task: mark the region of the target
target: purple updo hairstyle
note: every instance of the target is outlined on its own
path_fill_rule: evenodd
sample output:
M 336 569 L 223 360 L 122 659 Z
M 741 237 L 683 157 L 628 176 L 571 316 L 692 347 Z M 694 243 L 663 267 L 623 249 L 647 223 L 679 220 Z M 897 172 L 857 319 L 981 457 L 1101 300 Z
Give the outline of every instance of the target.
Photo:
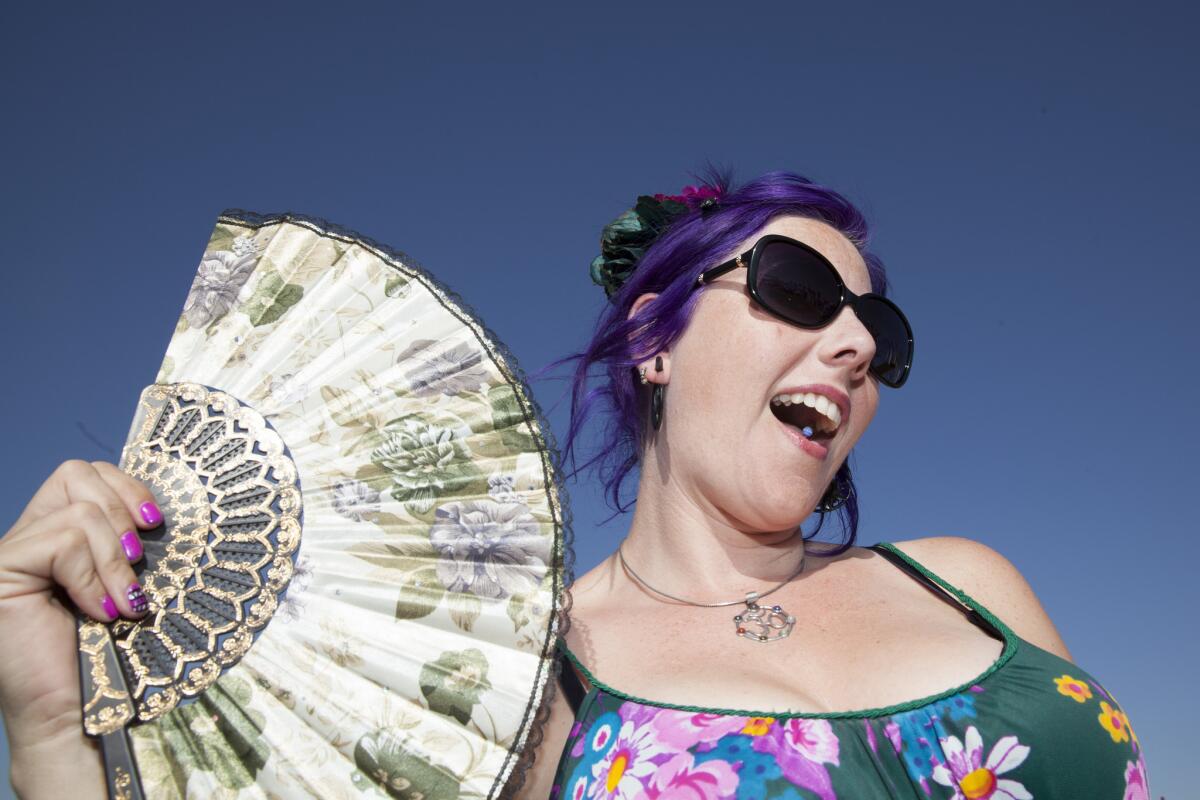
M 693 286 L 699 273 L 719 263 L 778 215 L 794 215 L 821 220 L 841 233 L 858 249 L 868 268 L 872 292 L 885 295 L 889 284 L 880 258 L 867 251 L 869 227 L 864 215 L 843 195 L 790 171 L 771 171 L 741 186 L 733 187 L 731 171 L 709 166 L 698 177 L 702 185 L 677 197 L 689 207 L 645 250 L 632 274 L 600 313 L 591 339 L 584 349 L 554 362 L 547 369 L 573 361 L 570 422 L 562 457 L 571 477 L 594 466 L 602 479 L 613 514 L 628 512 L 631 503 L 622 504 L 622 485 L 640 461 L 649 429 L 648 386 L 641 386 L 635 365 L 671 346 L 684 332 L 703 288 Z M 858 523 L 858 504 L 847 458 L 835 478 L 848 500 L 835 513 L 840 517 L 843 539 L 830 555 L 846 551 L 855 541 Z M 600 414 L 605 423 L 597 451 L 580 466 L 574 460 L 584 425 L 595 414 Z M 658 293 L 632 320 L 626 319 L 635 299 L 645 293 Z M 826 515 L 822 513 L 815 529 L 804 538 L 812 538 L 820 531 Z M 703 199 L 715 195 L 717 205 L 702 209 Z

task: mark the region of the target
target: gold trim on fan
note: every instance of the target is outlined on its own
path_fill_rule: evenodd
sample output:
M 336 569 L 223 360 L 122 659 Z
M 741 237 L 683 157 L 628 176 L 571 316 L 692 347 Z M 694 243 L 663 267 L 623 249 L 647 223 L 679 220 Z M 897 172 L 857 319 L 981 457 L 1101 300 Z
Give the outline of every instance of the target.
M 134 423 L 135 435 L 122 453 L 121 468 L 151 488 L 167 515 L 165 551 L 142 577 L 151 611 L 141 620 L 118 620 L 106 628 L 90 622 L 80 640 L 80 649 L 88 653 L 96 696 L 117 699 L 106 689 L 103 640 L 95 638 L 94 626 L 110 637 L 131 685 L 126 702 L 133 701 L 138 722 L 156 719 L 207 688 L 250 649 L 255 633 L 268 624 L 292 575 L 294 555 L 300 543 L 302 504 L 297 469 L 280 436 L 261 414 L 229 394 L 194 383 L 154 384 L 143 389 Z M 130 716 L 102 708 L 93 732 L 110 732 L 129 722 Z

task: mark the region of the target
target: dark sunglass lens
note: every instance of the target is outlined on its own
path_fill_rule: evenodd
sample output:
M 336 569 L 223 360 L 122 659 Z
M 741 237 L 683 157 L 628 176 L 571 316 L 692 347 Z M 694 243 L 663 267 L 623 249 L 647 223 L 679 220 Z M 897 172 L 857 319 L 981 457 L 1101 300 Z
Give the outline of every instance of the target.
M 904 319 L 895 307 L 879 298 L 863 297 L 857 302 L 855 310 L 860 320 L 875 340 L 876 350 L 870 369 L 885 383 L 892 385 L 902 382 L 912 357 L 912 346 L 910 330 Z
M 776 241 L 766 245 L 760 254 L 757 272 L 757 290 L 763 301 L 773 312 L 802 326 L 815 327 L 828 322 L 838 308 L 840 295 L 837 275 L 820 256 L 804 248 L 786 242 Z

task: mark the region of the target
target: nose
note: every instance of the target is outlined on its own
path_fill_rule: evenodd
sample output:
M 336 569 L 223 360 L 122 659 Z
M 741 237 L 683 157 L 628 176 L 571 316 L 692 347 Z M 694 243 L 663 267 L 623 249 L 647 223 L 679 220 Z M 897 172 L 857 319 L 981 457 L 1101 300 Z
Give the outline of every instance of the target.
M 833 321 L 824 329 L 819 348 L 820 359 L 831 366 L 848 370 L 852 380 L 857 380 L 867 375 L 876 351 L 876 344 L 874 338 L 855 313 L 853 307 L 848 304 L 841 309 Z

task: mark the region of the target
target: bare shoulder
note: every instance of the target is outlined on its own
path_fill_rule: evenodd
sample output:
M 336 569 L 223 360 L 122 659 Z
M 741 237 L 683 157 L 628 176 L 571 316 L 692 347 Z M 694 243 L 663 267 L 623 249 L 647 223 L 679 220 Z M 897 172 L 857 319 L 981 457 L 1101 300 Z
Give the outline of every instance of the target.
M 947 536 L 916 539 L 892 543 L 898 548 L 935 574 L 966 592 L 1003 621 L 1022 638 L 1069 661 L 1071 656 L 1059 633 L 1026 579 L 1006 557 L 987 545 L 964 537 Z

